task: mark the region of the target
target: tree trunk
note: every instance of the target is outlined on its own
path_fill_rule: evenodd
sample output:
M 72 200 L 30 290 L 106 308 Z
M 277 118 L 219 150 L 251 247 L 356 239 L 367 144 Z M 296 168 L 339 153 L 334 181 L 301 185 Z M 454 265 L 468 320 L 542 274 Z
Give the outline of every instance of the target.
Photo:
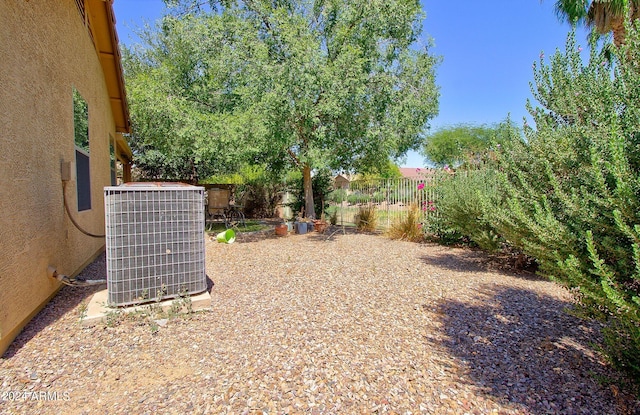
M 303 184 L 305 203 L 305 217 L 312 219 L 316 219 L 313 197 L 312 186 L 311 171 L 311 167 L 307 164 L 303 164 Z
M 620 47 L 621 45 L 625 43 L 626 37 L 626 30 L 624 25 L 625 21 L 623 18 L 616 18 L 611 21 L 611 27 L 613 34 L 613 40 L 616 47 Z

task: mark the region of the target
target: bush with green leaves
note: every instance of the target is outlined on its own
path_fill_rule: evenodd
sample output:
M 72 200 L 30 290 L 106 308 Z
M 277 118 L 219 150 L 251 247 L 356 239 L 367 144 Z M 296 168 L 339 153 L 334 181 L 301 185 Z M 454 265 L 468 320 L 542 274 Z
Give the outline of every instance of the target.
M 535 128 L 525 126 L 526 143 L 515 142 L 498 155 L 499 180 L 505 194 L 504 207 L 495 211 L 493 219 L 498 232 L 510 243 L 538 260 L 541 272 L 573 290 L 586 315 L 600 317 L 606 322 L 604 350 L 615 365 L 628 371 L 636 379 L 640 378 L 640 68 L 640 37 L 637 28 L 629 31 L 626 46 L 619 50 L 608 46 L 600 47 L 592 40 L 587 64 L 580 55 L 588 53 L 576 44 L 574 34 L 569 35 L 565 53 L 557 52 L 546 63 L 542 54 L 539 64 L 534 64 L 534 95 L 540 104 L 537 108 L 528 103 L 527 107 L 535 122 Z
M 355 191 L 347 196 L 347 200 L 350 205 L 366 204 L 370 202 L 371 198 L 369 195 L 361 193 L 357 191 Z
M 444 216 L 440 212 L 439 207 L 441 195 L 440 190 L 444 182 L 450 178 L 450 174 L 438 174 L 432 178 L 432 180 L 427 183 L 417 185 L 417 191 L 426 193 L 423 201 L 420 205 L 421 212 L 422 228 L 425 239 L 445 245 L 455 245 L 464 242 L 464 236 L 457 230 L 452 227 L 452 223 Z
M 273 217 L 276 209 L 282 198 L 282 195 L 285 187 L 281 172 L 271 170 L 265 165 L 257 165 L 244 164 L 237 173 L 214 175 L 202 181 L 203 184 L 230 184 L 235 185 L 234 195 L 236 199 L 235 202 L 241 204 L 246 216 L 255 218 L 266 217 Z
M 494 171 L 490 168 L 484 168 L 458 171 L 454 176 L 444 178 L 438 185 L 439 200 L 431 206 L 425 206 L 424 209 L 432 208 L 437 209 L 440 218 L 438 224 L 441 228 L 448 230 L 449 236 L 467 237 L 477 245 L 485 250 L 494 251 L 500 249 L 501 239 L 492 222 L 491 213 L 501 202 Z
M 245 214 L 249 217 L 259 218 L 260 217 L 273 217 L 280 202 L 285 188 L 284 181 L 280 173 L 271 171 L 264 165 L 247 165 L 240 171 L 244 179 L 244 183 L 238 186 L 238 193 L 243 199 L 238 201 L 243 205 Z
M 385 193 L 381 191 L 378 191 L 374 193 L 372 197 L 372 201 L 375 203 L 383 203 L 386 199 L 386 195 Z
M 347 200 L 347 190 L 342 188 L 338 188 L 330 192 L 327 198 L 329 201 L 334 203 L 339 204 Z

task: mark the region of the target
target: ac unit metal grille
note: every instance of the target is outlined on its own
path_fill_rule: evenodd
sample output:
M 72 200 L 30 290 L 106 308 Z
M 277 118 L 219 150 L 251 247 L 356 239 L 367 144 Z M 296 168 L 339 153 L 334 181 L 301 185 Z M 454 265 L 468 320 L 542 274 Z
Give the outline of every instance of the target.
M 105 187 L 106 244 L 108 306 L 122 306 L 180 296 L 186 293 L 190 295 L 206 290 L 204 231 L 204 188 L 179 184 L 135 184 Z

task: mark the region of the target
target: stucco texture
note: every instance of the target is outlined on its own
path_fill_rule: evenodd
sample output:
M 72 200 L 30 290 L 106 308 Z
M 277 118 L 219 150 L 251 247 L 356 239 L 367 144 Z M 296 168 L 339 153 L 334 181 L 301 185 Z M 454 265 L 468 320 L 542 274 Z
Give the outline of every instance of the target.
M 0 91 L 0 107 L 3 127 L 0 131 L 0 196 L 0 354 L 4 353 L 9 344 L 29 320 L 59 288 L 59 283 L 47 276 L 47 266 L 54 266 L 60 274 L 75 275 L 94 257 L 104 249 L 104 239 L 86 236 L 74 227 L 64 210 L 60 162 L 72 162 L 72 179 L 67 186 L 66 196 L 72 214 L 78 223 L 90 233 L 104 234 L 103 187 L 110 184 L 109 136 L 116 136 L 113 115 L 101 65 L 90 36 L 73 0 L 4 1 L 0 5 L 0 72 L 2 79 Z M 90 170 L 92 209 L 81 212 L 77 211 L 72 90 L 74 86 L 88 103 L 89 113 Z

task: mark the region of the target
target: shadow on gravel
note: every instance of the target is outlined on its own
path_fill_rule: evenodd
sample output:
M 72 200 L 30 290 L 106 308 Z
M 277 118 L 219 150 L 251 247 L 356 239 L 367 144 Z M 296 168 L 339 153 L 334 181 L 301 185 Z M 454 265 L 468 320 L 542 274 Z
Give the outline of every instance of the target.
M 421 258 L 426 264 L 438 267 L 443 269 L 455 271 L 467 271 L 474 272 L 487 271 L 489 268 L 489 262 L 487 255 L 481 251 L 465 250 L 463 251 L 457 250 L 455 251 L 434 253 Z
M 234 243 L 251 243 L 269 239 L 274 240 L 278 240 L 284 238 L 307 238 L 319 242 L 334 242 L 344 235 L 362 233 L 357 231 L 354 227 L 329 226 L 324 232 L 316 232 L 314 231 L 301 235 L 291 232 L 285 236 L 276 236 L 274 228 L 267 229 L 262 231 L 243 233 L 245 232 L 240 232 L 236 233 L 236 239 Z M 208 233 L 208 237 L 211 241 L 216 242 L 216 235 L 213 233 Z M 370 235 L 379 235 L 375 233 L 366 233 Z
M 598 327 L 568 314 L 565 310 L 570 304 L 526 290 L 503 287 L 486 287 L 478 292 L 479 305 L 456 301 L 443 301 L 436 311 L 442 324 L 446 340 L 441 343 L 466 366 L 468 379 L 488 395 L 521 407 L 524 413 L 539 414 L 561 413 L 566 414 L 596 413 L 600 414 L 635 413 L 640 407 L 623 410 L 616 403 L 612 390 L 597 381 L 613 375 L 602 363 L 592 344 L 600 339 Z
M 106 289 L 106 284 L 84 287 L 76 287 L 64 286 L 25 327 L 11 344 L 5 353 L 0 358 L 11 358 L 25 345 L 39 333 L 64 316 L 83 302 L 88 303 L 96 292 Z M 84 269 L 78 276 L 88 279 L 106 279 L 106 255 L 103 253 Z M 210 293 L 214 285 L 213 280 L 206 274 L 207 291 Z
M 84 301 L 88 303 L 92 296 L 97 292 L 105 288 L 107 284 L 84 287 L 78 287 L 62 286 L 62 288 L 26 326 L 11 344 L 3 356 L 3 358 L 11 358 L 26 344 L 41 331 L 64 316 Z M 77 276 L 88 279 L 106 279 L 106 257 L 104 253 L 100 255 Z
M 545 278 L 526 270 L 518 269 L 514 264 L 511 257 L 504 255 L 491 255 L 481 250 L 465 249 L 456 249 L 456 251 L 432 253 L 427 256 L 422 256 L 421 260 L 426 264 L 446 270 L 458 272 L 484 272 L 491 271 L 516 276 L 519 278 L 530 280 L 545 280 Z
M 309 238 L 316 241 L 321 242 L 333 242 L 337 241 L 341 237 L 347 235 L 351 235 L 355 234 L 362 233 L 357 231 L 354 227 L 346 227 L 331 225 L 323 232 L 314 232 L 309 234 Z M 369 234 L 372 235 L 377 235 L 375 234 Z

